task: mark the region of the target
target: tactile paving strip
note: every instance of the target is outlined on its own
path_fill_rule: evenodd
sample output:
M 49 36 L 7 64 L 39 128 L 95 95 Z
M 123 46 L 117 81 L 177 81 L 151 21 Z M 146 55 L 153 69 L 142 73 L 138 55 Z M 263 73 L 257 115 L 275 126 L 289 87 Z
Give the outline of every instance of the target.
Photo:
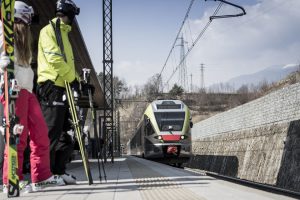
M 159 173 L 144 165 L 133 160 L 128 159 L 127 162 L 129 168 L 139 188 L 142 199 L 147 200 L 154 200 L 152 199 L 159 200 L 205 200 L 205 198 L 197 196 L 196 194 L 189 190 L 185 188 L 179 183 L 166 177 Z

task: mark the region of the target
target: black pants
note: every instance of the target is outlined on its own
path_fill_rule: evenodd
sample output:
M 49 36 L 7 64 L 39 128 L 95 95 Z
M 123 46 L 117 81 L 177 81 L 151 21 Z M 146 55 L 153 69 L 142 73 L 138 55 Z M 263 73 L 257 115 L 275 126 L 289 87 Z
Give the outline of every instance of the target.
M 68 106 L 51 106 L 41 105 L 43 114 L 46 122 L 48 126 L 48 133 L 50 141 L 50 160 L 51 172 L 54 174 L 60 175 L 64 174 L 66 169 L 66 165 L 69 161 L 74 147 L 73 141 L 70 135 L 67 134 L 67 131 L 71 128 L 68 120 L 69 116 Z
M 61 87 L 55 86 L 53 82 L 49 80 L 43 83 L 42 83 L 37 86 L 37 95 L 40 102 L 43 114 L 48 127 L 48 133 L 50 141 L 50 161 L 51 173 L 59 175 L 64 174 L 66 169 L 66 163 L 70 160 L 71 154 L 73 150 L 73 146 L 72 138 L 66 132 L 72 128 L 68 120 L 69 116 L 69 112 L 68 107 L 66 102 L 63 102 L 63 97 L 65 89 Z M 66 105 L 58 105 L 53 103 L 56 102 L 63 103 Z

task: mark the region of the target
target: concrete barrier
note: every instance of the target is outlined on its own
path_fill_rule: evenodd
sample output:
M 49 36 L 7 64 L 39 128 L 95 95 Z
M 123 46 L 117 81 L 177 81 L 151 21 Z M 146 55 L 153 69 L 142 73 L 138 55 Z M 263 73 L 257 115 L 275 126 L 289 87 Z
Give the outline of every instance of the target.
M 272 93 L 261 98 L 212 117 L 196 124 L 192 130 L 193 144 L 193 153 L 194 155 L 188 165 L 193 168 L 197 168 L 225 175 L 262 183 L 268 184 L 300 192 L 300 105 L 300 84 L 298 83 Z

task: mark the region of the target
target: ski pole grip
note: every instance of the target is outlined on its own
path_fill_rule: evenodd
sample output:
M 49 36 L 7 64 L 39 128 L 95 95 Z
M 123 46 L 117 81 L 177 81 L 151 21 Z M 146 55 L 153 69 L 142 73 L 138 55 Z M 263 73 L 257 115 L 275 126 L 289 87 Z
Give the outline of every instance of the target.
M 82 69 L 83 73 L 83 80 L 87 83 L 89 83 L 90 77 L 90 72 L 91 70 L 87 68 L 84 68 Z

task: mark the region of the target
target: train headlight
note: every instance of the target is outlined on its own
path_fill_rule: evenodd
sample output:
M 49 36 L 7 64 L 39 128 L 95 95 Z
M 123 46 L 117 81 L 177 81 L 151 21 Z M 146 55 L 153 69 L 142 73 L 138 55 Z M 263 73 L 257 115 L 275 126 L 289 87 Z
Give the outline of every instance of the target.
M 162 140 L 162 136 L 160 134 L 157 138 L 158 140 Z
M 180 136 L 181 140 L 185 139 L 185 137 L 186 136 L 182 135 Z

